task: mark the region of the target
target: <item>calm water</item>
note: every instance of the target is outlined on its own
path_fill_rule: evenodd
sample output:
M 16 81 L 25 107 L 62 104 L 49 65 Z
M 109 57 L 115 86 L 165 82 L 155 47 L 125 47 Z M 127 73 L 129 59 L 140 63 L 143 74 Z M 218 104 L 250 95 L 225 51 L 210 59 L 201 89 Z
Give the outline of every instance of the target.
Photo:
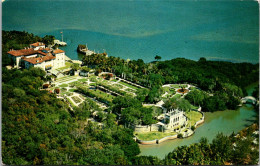
M 60 31 L 64 31 L 64 39 L 69 45 L 64 48 L 68 56 L 74 59 L 80 59 L 76 51 L 77 45 L 88 43 L 88 47 L 93 50 L 101 52 L 106 51 L 110 55 L 125 58 L 136 59 L 141 58 L 148 62 L 154 60 L 155 55 L 161 56 L 162 60 L 180 57 L 196 60 L 202 57 L 213 60 L 224 60 L 238 62 L 245 61 L 255 63 L 259 62 L 258 49 L 258 15 L 258 3 L 251 1 L 223 1 L 219 2 L 215 1 L 159 1 L 155 0 L 151 1 L 137 1 L 133 0 L 129 1 L 125 0 L 121 1 L 87 0 L 40 0 L 6 0 L 2 5 L 3 30 L 23 30 L 31 32 L 41 36 L 48 34 L 55 35 L 56 38 L 61 39 Z
M 159 158 L 163 158 L 176 147 L 190 144 L 199 142 L 201 137 L 207 137 L 211 142 L 218 132 L 221 132 L 226 135 L 230 135 L 234 131 L 235 133 L 241 130 L 247 126 L 253 123 L 256 114 L 252 105 L 247 105 L 247 104 L 237 110 L 220 111 L 212 113 L 205 113 L 205 122 L 198 128 L 196 130 L 195 134 L 189 138 L 172 140 L 164 142 L 160 144 L 152 145 L 140 145 L 141 155 L 149 155 L 158 156 Z M 250 96 L 253 89 L 259 83 L 255 83 L 247 87 L 247 91 Z
M 61 49 L 65 49 L 67 55 L 73 59 L 81 59 L 76 50 L 77 45 L 87 43 L 89 48 L 98 52 L 106 51 L 111 56 L 134 59 L 142 58 L 147 62 L 154 60 L 155 55 L 161 56 L 163 60 L 179 57 L 196 60 L 202 57 L 212 60 L 223 60 L 237 62 L 245 62 L 258 63 L 259 59 L 258 44 L 259 46 L 258 34 L 259 30 L 258 11 L 258 3 L 251 1 L 181 1 L 140 1 L 128 0 L 119 1 L 69 0 L 6 0 L 2 5 L 2 30 L 22 30 L 42 36 L 47 35 L 54 35 L 56 38 L 61 39 L 60 32 L 63 31 L 64 35 L 64 39 L 69 45 Z M 159 145 L 147 146 L 141 146 L 141 155 L 155 155 L 161 158 L 177 146 L 190 144 L 198 141 L 202 136 L 206 136 L 210 141 L 220 131 L 226 134 L 239 131 L 251 122 L 255 114 L 250 105 L 246 105 L 235 111 L 227 111 L 211 113 L 206 113 L 206 120 L 204 124 L 196 130 L 196 133 L 190 138 L 165 142 Z

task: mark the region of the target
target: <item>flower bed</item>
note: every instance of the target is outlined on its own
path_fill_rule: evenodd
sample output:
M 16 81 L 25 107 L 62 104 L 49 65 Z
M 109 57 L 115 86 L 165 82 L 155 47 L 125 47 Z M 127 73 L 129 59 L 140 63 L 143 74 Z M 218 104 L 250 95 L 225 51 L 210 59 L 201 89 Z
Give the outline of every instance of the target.
M 80 103 L 81 101 L 81 99 L 77 96 L 72 96 L 71 98 L 73 99 L 75 103 Z
M 80 86 L 79 86 L 77 90 L 78 91 L 88 96 L 93 97 L 100 101 L 104 103 L 107 103 L 108 104 L 112 102 L 112 101 L 115 97 L 99 90 L 92 90 L 88 88 Z
M 112 86 L 113 85 L 109 85 L 102 83 L 97 83 L 97 85 L 101 86 L 109 90 L 117 93 L 121 95 L 126 95 L 126 92 L 122 91 L 117 88 Z
M 184 94 L 190 91 L 187 89 L 181 89 L 183 88 L 179 89 L 178 88 L 177 92 L 180 93 Z

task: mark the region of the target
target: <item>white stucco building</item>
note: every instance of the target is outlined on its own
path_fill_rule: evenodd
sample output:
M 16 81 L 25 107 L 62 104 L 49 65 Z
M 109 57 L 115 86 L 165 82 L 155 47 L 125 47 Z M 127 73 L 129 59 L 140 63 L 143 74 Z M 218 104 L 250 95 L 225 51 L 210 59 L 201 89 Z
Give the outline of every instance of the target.
M 170 129 L 176 127 L 176 126 L 180 126 L 185 125 L 187 121 L 187 117 L 185 116 L 184 112 L 177 109 L 173 109 L 175 110 L 170 110 L 169 112 L 165 114 L 165 120 L 168 119 L 169 121 L 169 122 L 166 126 L 166 128 Z
M 26 68 L 33 67 L 39 67 L 43 69 L 44 70 L 55 69 L 66 66 L 65 65 L 65 53 L 63 50 L 57 49 L 54 50 L 50 48 L 46 48 L 44 43 L 38 42 L 30 45 L 30 47 L 19 50 L 11 50 L 8 52 L 8 56 L 12 59 L 14 66 L 14 67 L 18 68 L 22 67 Z

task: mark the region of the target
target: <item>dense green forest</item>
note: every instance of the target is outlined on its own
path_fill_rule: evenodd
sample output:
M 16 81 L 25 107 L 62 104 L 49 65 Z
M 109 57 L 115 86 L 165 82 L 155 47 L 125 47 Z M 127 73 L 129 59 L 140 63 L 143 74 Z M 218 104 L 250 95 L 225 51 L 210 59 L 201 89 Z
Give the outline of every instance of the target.
M 146 89 L 138 90 L 136 99 L 129 96 L 115 97 L 105 115 L 93 101 L 87 100 L 73 111 L 65 101 L 57 98 L 55 94 L 40 89 L 46 78 L 46 72 L 38 68 L 33 68 L 20 70 L 14 69 L 8 70 L 4 67 L 10 63 L 5 53 L 11 48 L 18 49 L 29 46 L 29 44 L 38 41 L 42 41 L 50 45 L 54 36 L 47 36 L 42 38 L 26 32 L 10 31 L 3 31 L 2 53 L 3 57 L 2 78 L 2 156 L 4 164 L 15 165 L 94 165 L 102 164 L 117 165 L 155 165 L 164 164 L 168 165 L 199 164 L 223 164 L 227 162 L 235 164 L 256 164 L 259 152 L 255 149 L 258 145 L 252 144 L 252 139 L 259 136 L 253 136 L 252 132 L 258 129 L 258 126 L 251 126 L 240 135 L 248 138 L 243 140 L 233 135 L 227 136 L 220 134 L 210 143 L 203 137 L 199 143 L 176 148 L 162 160 L 151 156 L 137 156 L 140 152 L 138 145 L 134 140 L 133 129 L 126 128 L 132 124 L 150 124 L 154 123 L 153 117 L 156 112 L 149 108 L 142 108 L 142 102 L 157 102 L 163 92 L 161 85 L 168 83 L 182 83 L 186 82 L 195 84 L 204 91 L 194 91 L 181 100 L 172 99 L 166 103 L 166 107 L 172 107 L 176 103 L 186 109 L 190 107 L 187 102 L 205 107 L 205 111 L 212 111 L 235 107 L 238 99 L 246 93 L 242 89 L 247 85 L 258 80 L 259 66 L 247 63 L 236 64 L 227 62 L 218 62 L 208 61 L 202 58 L 197 62 L 181 58 L 160 62 L 160 57 L 156 58 L 157 62 L 145 63 L 141 60 L 129 61 L 114 57 L 105 57 L 101 55 L 89 56 L 83 59 L 84 63 L 96 68 L 96 71 L 111 71 L 122 77 L 147 87 Z M 98 111 L 97 118 L 100 124 L 87 120 L 93 111 Z M 259 89 L 256 88 L 253 95 L 259 99 Z M 119 114 L 121 119 L 118 121 Z M 212 103 L 207 105 L 204 103 Z
M 240 102 L 241 97 L 247 96 L 247 92 L 245 91 L 245 87 L 250 84 L 259 80 L 259 64 L 222 62 L 218 61 L 208 61 L 204 58 L 202 58 L 198 61 L 189 60 L 184 58 L 180 58 L 164 61 L 162 62 L 158 61 L 150 63 L 144 63 L 142 59 L 134 60 L 126 60 L 111 56 L 107 57 L 102 55 L 94 55 L 90 56 L 86 56 L 82 59 L 84 64 L 95 68 L 97 72 L 108 71 L 115 73 L 117 76 L 147 87 L 148 89 L 137 92 L 141 95 L 140 101 L 150 103 L 155 103 L 161 100 L 161 96 L 164 92 L 161 86 L 164 84 L 174 84 L 189 83 L 197 86 L 201 89 L 188 94 L 185 98 L 191 103 L 198 106 L 202 106 L 203 111 L 208 111 L 210 112 L 229 109 L 236 109 Z M 159 61 L 158 57 L 155 58 Z
M 84 104 L 82 108 L 73 112 L 68 108 L 68 104 L 56 98 L 55 94 L 51 94 L 47 91 L 38 89 L 42 86 L 44 78 L 45 72 L 37 68 L 32 68 L 24 71 L 16 70 L 7 70 L 3 68 L 2 79 L 3 77 L 2 90 L 3 97 L 2 100 L 2 146 L 3 162 L 7 164 L 13 164 L 17 165 L 24 164 L 53 164 L 57 165 L 72 164 L 130 164 L 131 159 L 140 152 L 138 145 L 133 139 L 133 131 L 129 129 L 116 125 L 114 114 L 108 114 L 103 122 L 104 126 L 99 126 L 85 120 L 89 115 L 87 108 L 92 106 L 87 103 Z
M 167 164 L 165 165 L 200 164 L 221 164 L 228 162 L 239 164 L 256 164 L 259 152 L 255 149 L 251 149 L 252 143 L 252 133 L 256 128 L 248 129 L 243 136 L 249 137 L 243 140 L 234 137 L 234 134 L 229 137 L 220 134 L 210 143 L 204 138 L 198 143 L 187 146 L 179 147 L 167 155 L 165 159 L 161 160 L 156 157 L 148 156 L 137 156 L 140 152 L 138 145 L 133 139 L 133 132 L 132 130 L 116 124 L 116 115 L 112 113 L 106 115 L 102 121 L 104 125 L 100 126 L 86 120 L 92 110 L 92 103 L 86 102 L 74 112 L 71 111 L 66 103 L 56 98 L 55 94 L 52 94 L 47 91 L 38 89 L 43 83 L 45 72 L 37 68 L 32 68 L 28 70 L 8 70 L 3 68 L 2 99 L 2 147 L 3 163 L 7 164 L 22 165 L 20 164 L 63 165 L 68 164 L 72 165 L 77 164 L 83 165 L 90 164 L 102 164 L 123 165 L 127 164 L 150 165 Z M 123 118 L 127 122 L 133 120 L 137 115 L 141 116 L 146 110 L 135 104 L 135 99 L 125 100 L 117 97 L 112 108 L 113 112 L 121 110 Z M 143 118 L 144 124 L 149 124 L 150 122 Z M 233 143 L 236 143 L 236 147 L 232 149 Z M 128 108 L 122 110 L 123 106 Z M 124 100 L 117 102 L 116 100 Z

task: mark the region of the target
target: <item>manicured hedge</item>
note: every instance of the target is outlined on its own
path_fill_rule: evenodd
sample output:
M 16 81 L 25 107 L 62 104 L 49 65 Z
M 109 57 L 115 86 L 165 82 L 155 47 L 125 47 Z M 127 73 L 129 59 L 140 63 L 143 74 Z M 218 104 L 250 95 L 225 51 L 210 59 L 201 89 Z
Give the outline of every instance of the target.
M 80 86 L 78 88 L 77 86 L 77 91 L 78 91 L 88 96 L 92 97 L 96 97 L 96 99 L 104 103 L 108 103 L 106 104 L 112 103 L 113 98 L 114 98 L 113 96 L 101 91 L 97 90 L 92 90 L 88 88 Z

